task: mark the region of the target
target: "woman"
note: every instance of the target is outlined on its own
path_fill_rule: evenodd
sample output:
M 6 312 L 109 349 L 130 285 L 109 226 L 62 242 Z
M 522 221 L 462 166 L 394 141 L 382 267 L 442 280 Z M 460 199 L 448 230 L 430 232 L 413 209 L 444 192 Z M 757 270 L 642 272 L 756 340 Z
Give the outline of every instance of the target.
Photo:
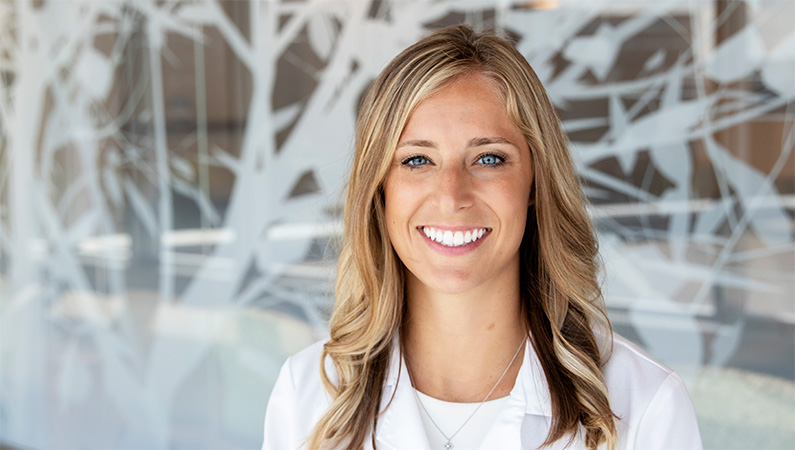
M 583 202 L 563 132 L 541 84 L 521 54 L 502 39 L 457 25 L 437 32 L 400 53 L 372 84 L 360 111 L 356 134 L 356 152 L 345 203 L 345 240 L 338 267 L 335 308 L 330 323 L 330 338 L 291 357 L 284 365 L 272 393 L 265 419 L 265 449 L 371 448 L 402 449 L 443 448 L 598 448 L 689 449 L 701 446 L 693 409 L 681 378 L 611 331 L 597 281 L 597 244 Z

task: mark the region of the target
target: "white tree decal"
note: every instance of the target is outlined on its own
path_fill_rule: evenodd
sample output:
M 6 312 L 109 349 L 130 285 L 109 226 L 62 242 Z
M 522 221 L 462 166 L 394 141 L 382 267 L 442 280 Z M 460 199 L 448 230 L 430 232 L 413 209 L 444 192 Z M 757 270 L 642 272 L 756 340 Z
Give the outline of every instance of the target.
M 358 100 L 389 59 L 432 29 L 457 22 L 494 27 L 512 37 L 544 81 L 568 131 L 599 230 L 605 262 L 607 305 L 627 318 L 625 325 L 656 356 L 671 362 L 722 367 L 734 355 L 743 330 L 745 307 L 761 298 L 791 303 L 794 268 L 769 263 L 793 258 L 792 173 L 795 40 L 792 2 L 734 2 L 717 11 L 709 2 L 580 2 L 363 0 L 173 1 L 0 1 L 0 415 L 0 437 L 26 446 L 144 448 L 257 446 L 268 391 L 285 356 L 323 334 L 333 278 L 333 254 L 324 254 L 326 243 L 339 234 L 340 208 Z M 733 142 L 746 124 L 775 116 L 781 125 L 776 140 Z M 729 304 L 737 314 L 717 320 L 708 340 L 699 322 Z M 675 316 L 678 343 L 658 323 Z M 219 105 L 228 107 L 229 122 L 219 126 Z M 756 161 L 759 152 L 775 157 L 764 165 Z M 743 21 L 727 32 L 741 11 Z

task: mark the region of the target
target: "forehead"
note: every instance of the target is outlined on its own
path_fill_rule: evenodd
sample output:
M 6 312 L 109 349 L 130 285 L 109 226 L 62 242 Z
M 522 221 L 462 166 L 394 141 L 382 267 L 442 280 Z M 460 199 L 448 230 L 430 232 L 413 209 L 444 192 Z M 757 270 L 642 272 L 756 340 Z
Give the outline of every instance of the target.
M 399 142 L 411 139 L 424 139 L 428 135 L 451 135 L 469 139 L 486 135 L 502 136 L 509 140 L 521 140 L 521 133 L 509 115 L 504 96 L 493 79 L 478 73 L 459 76 L 419 103 L 409 117 L 400 137 Z
M 464 97 L 474 100 L 489 100 L 503 105 L 503 110 L 505 102 L 503 93 L 499 83 L 491 77 L 479 72 L 471 72 L 456 76 L 442 84 L 431 92 L 432 94 L 423 99 L 415 108 L 416 109 L 430 102 L 438 102 L 449 101 L 460 97 Z

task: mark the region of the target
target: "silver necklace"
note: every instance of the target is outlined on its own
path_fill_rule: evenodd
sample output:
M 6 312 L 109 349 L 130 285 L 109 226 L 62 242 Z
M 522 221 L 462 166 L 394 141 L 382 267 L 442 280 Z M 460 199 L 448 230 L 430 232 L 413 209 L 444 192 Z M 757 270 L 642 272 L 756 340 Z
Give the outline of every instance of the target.
M 416 387 L 413 390 L 417 401 L 433 425 L 446 440 L 444 447 L 447 450 L 455 448 L 451 441 L 464 427 L 490 397 L 493 392 L 497 387 L 505 376 L 517 357 L 525 341 L 523 339 L 511 360 L 496 383 L 485 397 L 456 431 L 448 437 L 435 421 L 428 411 L 417 393 Z M 412 386 L 414 387 L 413 377 L 407 367 L 408 372 Z

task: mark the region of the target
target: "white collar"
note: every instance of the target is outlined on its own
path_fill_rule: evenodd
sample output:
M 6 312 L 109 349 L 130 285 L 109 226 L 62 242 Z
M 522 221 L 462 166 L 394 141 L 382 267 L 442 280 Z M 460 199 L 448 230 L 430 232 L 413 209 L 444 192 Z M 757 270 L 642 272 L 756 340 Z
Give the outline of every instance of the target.
M 519 390 L 520 384 L 522 389 L 521 395 L 527 399 L 525 413 L 551 417 L 551 404 L 548 384 L 539 359 L 532 345 L 528 339 L 528 343 L 525 347 L 522 366 L 517 376 L 516 382 L 510 394 L 512 396 L 520 394 Z M 384 386 L 384 394 L 394 392 L 394 388 L 398 383 L 403 384 L 403 380 L 410 384 L 407 370 L 402 361 L 400 347 L 400 340 L 397 332 L 393 339 L 389 365 L 389 369 Z
M 425 449 L 430 448 L 424 433 L 412 432 L 407 430 L 424 430 L 419 409 L 416 403 L 406 366 L 402 362 L 399 336 L 396 334 L 393 340 L 388 371 L 382 394 L 381 406 L 382 414 L 378 421 L 377 439 L 380 445 L 395 449 Z M 505 409 L 498 417 L 484 442 L 489 442 L 491 436 L 499 436 L 503 448 L 521 448 L 520 428 L 525 414 L 539 415 L 551 417 L 551 407 L 548 385 L 539 359 L 529 341 L 525 348 L 523 362 Z

